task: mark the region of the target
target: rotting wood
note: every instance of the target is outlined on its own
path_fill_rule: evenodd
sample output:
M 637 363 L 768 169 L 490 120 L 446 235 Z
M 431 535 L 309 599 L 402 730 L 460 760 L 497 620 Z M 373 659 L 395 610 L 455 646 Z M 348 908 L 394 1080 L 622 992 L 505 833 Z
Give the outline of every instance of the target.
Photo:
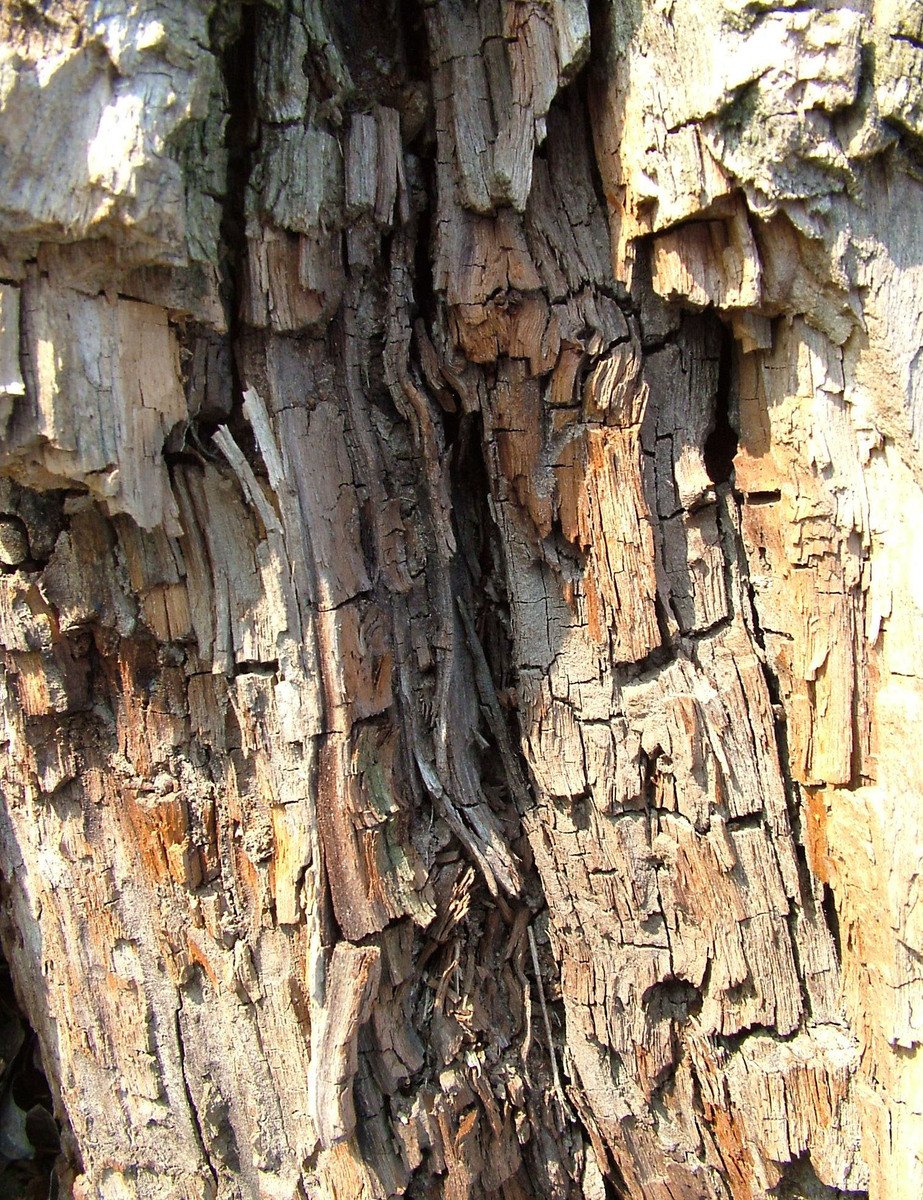
M 159 5 L 22 3 L 4 8 L 0 111 L 0 579 L 3 945 L 39 1045 L 62 1130 L 61 1193 L 86 1200 L 528 1197 L 777 1200 L 838 1193 L 915 1200 L 921 1190 L 919 845 L 919 579 L 923 191 L 918 178 L 923 30 L 910 2 L 836 7 L 539 0 Z

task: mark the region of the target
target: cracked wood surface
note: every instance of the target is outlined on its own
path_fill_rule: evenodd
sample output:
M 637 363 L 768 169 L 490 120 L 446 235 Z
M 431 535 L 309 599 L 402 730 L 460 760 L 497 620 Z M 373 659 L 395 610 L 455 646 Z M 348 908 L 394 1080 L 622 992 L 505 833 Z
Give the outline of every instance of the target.
M 923 31 L 911 0 L 836 6 L 565 0 L 130 5 L 15 1 L 0 8 L 0 565 L 3 946 L 39 1041 L 63 1136 L 59 1188 L 76 1200 L 599 1199 L 913 1198 L 923 1189 L 920 932 L 919 578 L 923 190 L 919 181 Z

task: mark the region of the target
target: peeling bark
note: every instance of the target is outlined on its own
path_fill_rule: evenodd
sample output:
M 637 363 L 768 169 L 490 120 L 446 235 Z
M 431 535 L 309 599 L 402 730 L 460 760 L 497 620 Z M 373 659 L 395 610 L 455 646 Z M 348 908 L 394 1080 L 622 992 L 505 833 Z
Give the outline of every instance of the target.
M 62 1136 L 54 1186 L 76 1200 L 413 1199 L 918 1197 L 923 1183 L 918 887 L 921 687 L 912 655 L 923 623 L 913 535 L 923 511 L 921 430 L 923 31 L 910 1 L 831 6 L 587 0 L 416 0 L 49 4 L 18 0 L 0 9 L 0 643 L 3 659 L 2 941 L 21 1007 L 35 1031 Z

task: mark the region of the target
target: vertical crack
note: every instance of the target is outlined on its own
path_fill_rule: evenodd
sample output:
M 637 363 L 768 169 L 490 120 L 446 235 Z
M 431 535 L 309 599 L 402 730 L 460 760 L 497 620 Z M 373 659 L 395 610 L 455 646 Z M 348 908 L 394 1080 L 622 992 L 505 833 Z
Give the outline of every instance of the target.
M 259 137 L 259 124 L 256 118 L 255 78 L 258 29 L 257 5 L 243 5 L 238 34 L 224 49 L 221 62 L 227 97 L 228 116 L 225 131 L 225 147 L 227 154 L 226 188 L 220 226 L 223 255 L 221 269 L 222 298 L 227 310 L 229 356 L 233 404 L 238 405 L 243 392 L 236 350 L 241 339 L 242 325 L 240 314 L 241 280 L 247 257 L 246 209 L 248 189 Z
M 207 1143 L 191 1088 L 186 1062 L 186 1052 L 182 1024 L 182 1000 L 174 1012 L 176 1042 L 180 1065 L 180 1071 L 194 1137 L 207 1170 L 214 1186 L 213 1196 L 218 1193 L 219 1176 L 209 1152 Z
M 732 421 L 737 415 L 733 413 L 732 390 L 734 339 L 731 329 L 722 321 L 720 327 L 719 369 L 715 401 L 714 425 L 705 442 L 704 449 L 705 464 L 709 477 L 714 484 L 730 482 L 733 471 L 733 463 L 738 447 L 738 431 Z
M 59 1193 L 55 1164 L 60 1149 L 61 1127 L 53 1115 L 53 1100 L 40 1058 L 37 1038 L 27 1017 L 17 1001 L 8 964 L 3 959 L 0 963 L 0 1197 L 54 1197 Z

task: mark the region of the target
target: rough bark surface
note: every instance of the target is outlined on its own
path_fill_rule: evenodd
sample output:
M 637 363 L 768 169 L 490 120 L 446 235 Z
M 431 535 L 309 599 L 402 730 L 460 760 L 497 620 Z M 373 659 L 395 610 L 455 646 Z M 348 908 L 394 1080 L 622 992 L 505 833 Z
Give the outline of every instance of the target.
M 57 1194 L 77 1200 L 507 1200 L 907 1198 L 923 1195 L 923 904 L 920 893 L 923 685 L 915 656 L 923 628 L 918 532 L 923 526 L 923 15 L 914 0 L 801 3 L 730 0 L 263 0 L 259 3 L 16 0 L 0 5 L 0 697 L 3 719 L 0 931 L 21 1009 L 35 1031 L 62 1135 Z M 42 1156 L 6 1083 L 0 1115 L 2 1161 Z M 19 1016 L 0 1050 L 8 1080 L 32 1050 Z

